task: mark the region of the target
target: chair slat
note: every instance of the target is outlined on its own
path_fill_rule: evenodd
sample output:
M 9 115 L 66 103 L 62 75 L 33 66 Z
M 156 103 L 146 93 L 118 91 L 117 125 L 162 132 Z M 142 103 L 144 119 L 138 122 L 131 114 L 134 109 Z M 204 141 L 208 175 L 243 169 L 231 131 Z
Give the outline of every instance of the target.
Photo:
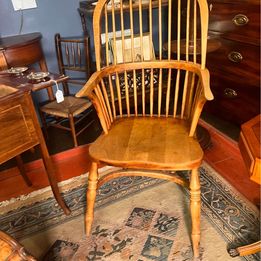
M 168 75 L 167 86 L 166 101 L 166 110 L 165 108 L 166 112 L 166 117 L 170 116 L 169 115 L 169 110 L 170 96 L 171 80 L 171 69 L 168 69 Z
M 130 116 L 130 108 L 129 93 L 129 87 L 127 77 L 127 73 L 125 70 L 124 75 L 125 89 L 126 103 L 127 115 Z
M 153 112 L 154 98 L 154 74 L 153 69 L 151 69 L 150 74 L 150 116 L 153 116 Z
M 181 107 L 181 117 L 183 120 L 184 116 L 185 108 L 187 93 L 188 85 L 189 71 L 186 71 L 185 78 L 183 86 L 182 104 Z
M 136 75 L 136 70 L 133 70 L 133 79 L 134 95 L 134 104 L 135 116 L 139 115 L 138 114 L 138 110 L 137 99 L 137 85 L 136 78 L 137 80 Z
M 107 8 L 107 4 L 106 2 L 104 10 L 105 14 L 105 27 L 104 25 L 105 29 L 105 45 L 106 51 L 105 49 L 106 54 L 105 52 L 106 58 L 106 64 L 108 67 L 109 63 L 109 44 L 108 29 L 108 15 Z
M 119 79 L 119 75 L 120 74 L 116 73 L 116 83 L 117 93 L 118 101 L 117 99 L 118 104 L 120 117 L 122 117 L 122 106 L 121 91 Z
M 180 48 L 181 32 L 181 0 L 178 0 L 178 7 L 177 22 L 177 59 L 179 62 L 180 58 Z
M 193 62 L 196 63 L 197 63 L 197 0 L 194 0 L 194 8 L 193 23 L 194 27 L 193 28 Z
M 158 117 L 161 116 L 161 112 L 162 96 L 162 69 L 159 70 L 159 75 L 158 90 Z
M 66 43 L 65 46 L 65 51 L 66 61 L 69 66 L 71 65 L 70 60 L 69 50 L 68 43 Z
M 122 48 L 122 55 L 123 63 L 125 63 L 126 59 L 125 48 L 125 44 L 124 29 L 124 25 L 123 10 L 123 4 L 122 0 L 120 0 L 120 16 L 121 28 L 121 32 Z
M 146 107 L 145 100 L 145 76 L 144 69 L 142 69 L 142 115 L 145 116 L 145 105 Z
M 111 108 L 108 95 L 105 85 L 103 78 L 101 81 L 102 91 L 102 93 L 105 99 L 106 104 L 108 113 L 109 114 L 110 122 L 114 121 L 113 120 Z
M 108 130 L 110 127 L 110 123 L 108 115 L 105 104 L 103 96 L 99 85 L 97 85 L 97 87 L 95 89 L 95 93 L 97 96 L 99 100 L 102 112 L 104 117 L 104 121 Z
M 177 72 L 176 81 L 175 88 L 174 101 L 173 116 L 176 117 L 177 115 L 178 99 L 179 92 L 180 78 L 180 71 L 178 68 Z
M 171 57 L 171 36 L 172 28 L 171 24 L 172 20 L 172 0 L 168 0 L 169 5 L 168 8 L 168 58 L 170 61 Z
M 113 51 L 114 49 L 113 54 L 113 64 L 117 64 L 117 60 L 116 49 L 117 51 L 116 44 L 116 32 L 115 17 L 115 11 L 114 0 L 111 0 L 112 12 L 112 19 L 113 35 Z
M 130 7 L 129 7 L 130 23 L 131 39 L 131 60 L 134 61 L 134 32 L 133 17 L 133 7 L 132 0 L 130 0 L 129 3 Z
M 186 61 L 189 61 L 189 52 L 190 36 L 190 0 L 187 0 L 187 8 L 186 23 Z
M 143 41 L 143 27 L 142 12 L 142 0 L 139 0 L 139 25 L 140 37 L 139 41 L 140 39 L 140 49 L 141 61 L 145 60 L 144 59 Z M 136 57 L 135 58 L 136 60 Z
M 113 111 L 113 116 L 115 120 L 116 117 L 116 112 L 115 101 L 115 97 L 113 87 L 111 76 L 111 75 L 108 76 L 109 84 L 110 94 L 112 107 Z
M 159 20 L 159 58 L 161 61 L 162 57 L 162 0 L 159 0 L 158 12 Z

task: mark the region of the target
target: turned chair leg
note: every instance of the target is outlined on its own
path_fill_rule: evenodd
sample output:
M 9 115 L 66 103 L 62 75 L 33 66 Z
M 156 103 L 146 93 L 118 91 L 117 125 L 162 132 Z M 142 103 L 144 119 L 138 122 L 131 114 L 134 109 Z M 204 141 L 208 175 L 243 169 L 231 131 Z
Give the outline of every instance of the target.
M 74 119 L 72 114 L 69 114 L 69 118 L 71 133 L 73 138 L 74 146 L 75 147 L 79 146 L 78 145 L 76 134 L 75 128 Z
M 97 190 L 98 174 L 98 169 L 97 164 L 96 162 L 92 162 L 92 163 L 89 175 L 88 180 L 87 200 L 86 215 L 85 219 L 86 235 L 88 236 L 90 235 L 92 223 L 93 221 L 94 212 L 94 208 Z
M 191 211 L 192 227 L 192 243 L 194 255 L 194 257 L 198 257 L 199 255 L 200 234 L 200 186 L 198 168 L 196 168 L 191 171 L 190 186 L 190 207 Z

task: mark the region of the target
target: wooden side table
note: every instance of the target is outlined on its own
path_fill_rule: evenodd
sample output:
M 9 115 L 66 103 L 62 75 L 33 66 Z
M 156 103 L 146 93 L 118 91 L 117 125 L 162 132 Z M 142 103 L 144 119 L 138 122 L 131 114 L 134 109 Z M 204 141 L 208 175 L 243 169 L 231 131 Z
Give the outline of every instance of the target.
M 261 114 L 255 117 L 241 126 L 241 130 L 239 142 L 239 146 L 242 156 L 247 167 L 250 175 L 250 179 L 255 182 L 259 184 L 261 184 L 260 176 L 261 168 L 261 143 L 260 136 L 261 136 L 260 132 Z
M 261 136 L 260 132 L 261 114 L 255 117 L 249 121 L 241 125 L 241 129 L 239 143 L 239 148 L 246 166 L 249 172 L 250 178 L 253 181 L 261 185 L 260 175 L 261 169 L 261 143 L 260 136 Z M 261 240 L 252 244 L 244 246 L 239 247 L 235 249 L 229 249 L 229 254 L 233 257 L 238 256 L 242 256 L 254 254 L 261 251 Z
M 22 87 L 18 89 L 6 84 L 0 83 L 0 160 L 0 164 L 38 145 L 40 146 L 43 161 L 50 184 L 55 198 L 65 214 L 69 214 L 70 212 L 69 208 L 68 208 L 60 195 L 55 175 L 55 170 L 45 143 L 35 110 L 31 95 L 30 94 L 31 88 Z
M 47 65 L 45 59 L 41 44 L 42 35 L 38 32 L 32 33 L 22 35 L 18 35 L 0 38 L 0 71 L 5 70 L 11 67 L 27 66 L 33 64 L 38 63 L 41 70 L 44 71 L 48 71 Z M 47 90 L 50 100 L 54 100 L 54 95 L 50 86 Z

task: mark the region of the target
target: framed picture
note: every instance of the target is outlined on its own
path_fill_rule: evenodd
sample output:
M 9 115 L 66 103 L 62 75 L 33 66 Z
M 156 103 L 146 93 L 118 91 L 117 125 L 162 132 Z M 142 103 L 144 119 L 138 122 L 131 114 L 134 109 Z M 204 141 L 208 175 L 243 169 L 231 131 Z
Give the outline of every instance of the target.
M 150 41 L 149 33 L 144 33 L 142 37 L 143 47 L 143 60 L 145 61 L 154 60 L 155 58 L 155 54 L 153 45 Z M 114 56 L 114 52 L 116 52 L 116 63 L 123 63 L 123 57 L 122 38 L 117 36 L 116 41 L 114 46 L 114 40 L 110 38 L 110 44 L 112 53 L 111 58 L 113 62 Z M 134 60 L 135 62 L 140 61 L 142 61 L 141 38 L 139 34 L 138 36 L 134 36 L 133 42 L 133 46 L 134 50 L 133 49 Z M 125 44 L 124 43 L 125 62 L 132 62 L 132 54 L 131 37 L 127 36 L 124 40 Z

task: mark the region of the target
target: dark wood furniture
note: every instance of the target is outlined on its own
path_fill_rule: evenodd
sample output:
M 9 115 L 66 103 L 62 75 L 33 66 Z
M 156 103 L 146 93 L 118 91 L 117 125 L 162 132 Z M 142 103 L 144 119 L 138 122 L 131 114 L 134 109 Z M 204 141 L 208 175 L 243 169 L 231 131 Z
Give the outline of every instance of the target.
M 70 214 L 70 211 L 65 204 L 60 195 L 55 176 L 55 171 L 47 149 L 37 117 L 30 92 L 34 90 L 38 90 L 49 87 L 51 83 L 50 81 L 32 85 L 28 83 L 28 80 L 25 75 L 17 77 L 2 74 L 0 77 L 0 141 L 1 139 L 0 148 L 0 164 L 38 145 L 39 145 L 42 153 L 42 157 L 51 187 L 55 197 L 58 203 L 66 214 Z M 50 75 L 50 79 L 55 79 L 59 82 L 67 78 L 54 75 Z
M 18 35 L 0 38 L 0 71 L 13 67 L 25 66 L 32 65 L 38 62 L 41 71 L 48 71 L 47 65 L 45 59 L 41 44 L 42 35 L 38 32 L 32 33 L 22 35 Z M 54 97 L 52 90 L 50 85 L 47 89 L 49 98 L 53 101 Z
M 261 141 L 260 137 L 261 133 L 261 126 L 260 128 L 261 120 L 261 115 L 258 115 L 246 123 L 242 124 L 241 129 L 239 142 L 239 146 L 241 153 L 246 165 L 250 175 L 250 179 L 255 182 L 259 184 L 261 184 L 261 150 L 260 152 L 261 145 Z
M 206 101 L 213 99 L 209 86 L 209 76 L 208 71 L 205 67 L 207 44 L 208 10 L 207 2 L 203 0 L 195 1 L 192 10 L 188 8 L 182 20 L 184 24 L 180 25 L 182 11 L 180 1 L 175 2 L 171 0 L 155 2 L 150 1 L 143 5 L 141 0 L 138 3 L 137 15 L 139 19 L 139 27 L 134 28 L 133 10 L 134 6 L 131 1 L 115 7 L 113 0 L 111 5 L 107 4 L 109 0 L 99 0 L 94 11 L 93 27 L 97 70 L 77 95 L 79 97 L 87 96 L 92 102 L 97 112 L 104 132 L 90 147 L 89 152 L 92 159 L 92 164 L 88 179 L 86 222 L 86 233 L 90 236 L 93 219 L 95 199 L 98 187 L 113 178 L 125 176 L 145 176 L 168 180 L 189 188 L 190 192 L 190 205 L 192 225 L 191 235 L 194 257 L 199 257 L 200 229 L 200 185 L 198 172 L 203 156 L 203 152 L 196 138 L 195 131 L 202 109 Z M 201 40 L 199 47 L 202 51 L 197 64 L 195 42 L 193 56 L 189 57 L 188 45 L 192 34 L 195 38 L 197 33 L 189 34 L 190 17 L 197 13 L 193 20 L 192 31 L 199 24 Z M 171 60 L 171 39 L 181 39 L 181 34 L 186 36 L 186 46 L 185 59 L 181 60 L 180 42 L 178 43 L 177 60 Z M 98 175 L 98 163 L 114 166 L 121 168 L 102 176 Z M 175 174 L 177 170 L 189 170 L 190 182 Z M 167 55 L 163 56 L 163 35 L 167 36 Z M 159 45 L 159 54 L 157 58 L 152 55 L 155 45 Z M 116 45 L 116 30 L 122 31 L 121 37 L 117 39 L 122 45 Z M 163 5 L 168 13 L 167 21 L 162 18 Z M 124 30 L 129 28 L 131 32 L 131 37 L 124 35 Z M 105 31 L 105 43 L 103 48 L 101 42 L 101 36 Z M 177 34 L 173 32 L 173 23 L 178 25 Z M 112 35 L 110 40 L 108 30 L 112 23 Z M 116 27 L 116 12 L 120 21 Z M 110 59 L 110 44 L 114 51 Z M 152 10 L 156 6 L 158 10 L 155 14 Z M 134 43 L 139 41 L 140 45 L 135 47 Z M 182 1 L 189 6 L 190 1 Z M 105 56 L 105 65 L 101 58 Z M 173 9 L 177 15 L 172 15 Z M 129 27 L 126 21 L 129 17 Z
M 36 261 L 36 259 L 32 256 L 27 253 L 23 246 L 19 244 L 16 240 L 7 234 L 2 231 L 0 231 L 0 260 L 7 261 L 11 260 L 16 261 Z
M 209 36 L 214 37 L 220 41 L 221 47 L 216 51 L 208 54 L 207 65 L 211 74 L 211 87 L 216 100 L 206 105 L 205 110 L 216 115 L 220 118 L 235 124 L 239 126 L 243 123 L 249 120 L 260 113 L 260 1 L 256 0 L 213 0 L 208 1 L 210 12 Z
M 68 80 L 63 82 L 62 81 L 65 96 L 63 101 L 59 103 L 55 101 L 51 101 L 40 107 L 40 113 L 46 137 L 48 137 L 47 128 L 50 127 L 56 127 L 70 132 L 72 136 L 75 148 L 78 144 L 77 137 L 79 135 L 90 126 L 93 122 L 92 120 L 87 123 L 83 122 L 91 112 L 91 102 L 86 102 L 86 98 L 77 98 L 69 93 L 69 86 L 71 90 L 75 85 L 82 87 L 88 79 L 90 75 L 89 45 L 89 38 L 86 36 L 80 38 L 80 37 L 61 38 L 60 34 L 56 34 L 55 39 L 56 51 L 59 71 L 63 75 L 68 75 Z
M 260 127 L 261 121 L 261 114 L 242 124 L 241 129 L 239 143 L 239 148 L 244 161 L 247 168 L 249 172 L 250 178 L 253 181 L 261 185 L 261 150 L 260 152 L 261 144 L 261 125 Z M 254 254 L 261 251 L 261 241 L 259 241 L 248 245 L 243 246 L 233 249 L 229 249 L 229 253 L 232 257 L 239 256 L 244 256 Z

